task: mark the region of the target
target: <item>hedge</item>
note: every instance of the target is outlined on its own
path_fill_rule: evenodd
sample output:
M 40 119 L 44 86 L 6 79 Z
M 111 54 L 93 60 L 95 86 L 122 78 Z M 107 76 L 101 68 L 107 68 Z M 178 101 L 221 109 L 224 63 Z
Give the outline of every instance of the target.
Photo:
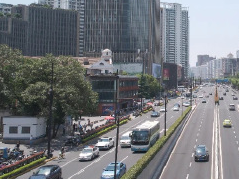
M 16 178 L 16 175 L 18 175 L 23 172 L 24 172 L 30 168 L 31 168 L 39 164 L 44 162 L 46 159 L 46 157 L 43 157 L 43 158 L 36 160 L 30 163 L 23 166 L 12 171 L 1 176 L 0 175 L 0 179 L 3 179 Z

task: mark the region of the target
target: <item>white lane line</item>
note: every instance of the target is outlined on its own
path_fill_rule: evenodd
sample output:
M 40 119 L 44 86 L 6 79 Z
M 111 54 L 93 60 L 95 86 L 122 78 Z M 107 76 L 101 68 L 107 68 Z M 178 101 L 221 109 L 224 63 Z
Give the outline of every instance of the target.
M 79 158 L 78 157 L 76 158 L 75 158 L 72 160 L 68 162 L 61 166 L 62 167 L 64 167 L 75 160 Z
M 191 167 L 192 163 L 191 161 L 189 167 Z
M 128 156 L 125 157 L 125 158 L 120 161 L 122 162 L 128 158 Z

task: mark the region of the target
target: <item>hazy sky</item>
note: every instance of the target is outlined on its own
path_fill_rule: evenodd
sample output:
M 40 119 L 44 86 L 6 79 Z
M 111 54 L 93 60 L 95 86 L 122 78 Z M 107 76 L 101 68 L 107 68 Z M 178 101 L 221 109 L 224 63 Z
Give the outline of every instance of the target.
M 190 33 L 189 47 L 190 55 L 190 66 L 195 66 L 197 59 L 197 55 L 202 55 L 206 54 L 217 58 L 226 57 L 231 52 L 236 58 L 236 51 L 239 50 L 239 0 L 172 0 L 162 1 L 160 2 L 177 3 L 182 4 L 183 7 L 189 7 Z M 39 1 L 29 0 L 0 0 L 1 3 L 15 4 L 24 4 L 28 5 L 33 2 L 37 3 Z

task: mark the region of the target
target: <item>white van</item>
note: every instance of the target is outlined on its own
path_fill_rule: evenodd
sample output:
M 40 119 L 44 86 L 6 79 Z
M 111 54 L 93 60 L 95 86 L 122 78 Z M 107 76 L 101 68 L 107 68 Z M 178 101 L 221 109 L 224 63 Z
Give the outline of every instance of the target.
M 120 140 L 120 144 L 121 148 L 124 147 L 131 147 L 131 137 L 132 131 L 129 131 L 125 133 L 121 136 Z

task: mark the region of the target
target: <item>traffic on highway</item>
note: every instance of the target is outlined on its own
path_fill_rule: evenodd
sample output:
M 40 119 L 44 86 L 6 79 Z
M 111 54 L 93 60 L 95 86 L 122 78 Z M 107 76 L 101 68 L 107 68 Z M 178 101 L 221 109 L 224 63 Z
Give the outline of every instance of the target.
M 162 179 L 175 178 L 179 179 L 200 178 L 237 178 L 239 174 L 237 167 L 239 164 L 239 144 L 238 140 L 239 134 L 239 123 L 237 119 L 238 113 L 238 103 L 237 98 L 238 92 L 225 85 L 218 85 L 217 89 L 219 97 L 224 96 L 220 100 L 219 106 L 214 104 L 215 86 L 206 85 L 193 92 L 194 96 L 192 102 L 193 108 L 192 113 L 186 124 L 169 157 L 167 162 L 158 178 Z M 59 165 L 62 172 L 62 178 L 72 179 L 87 178 L 114 178 L 115 155 L 116 139 L 116 128 L 106 134 L 91 141 L 80 149 L 65 153 L 65 157 L 62 160 L 54 159 L 46 164 L 50 165 Z M 153 111 L 134 118 L 130 121 L 119 128 L 119 141 L 117 161 L 117 175 L 119 178 L 143 156 L 150 146 L 145 141 L 153 141 L 164 135 L 164 129 L 165 111 L 160 111 L 163 107 L 155 105 Z M 186 97 L 171 98 L 167 104 L 166 130 L 179 118 L 190 103 Z M 138 133 L 142 127 L 148 125 L 160 133 L 152 133 L 152 139 L 146 137 L 144 132 Z M 35 169 L 17 178 L 22 179 L 29 178 L 38 169 Z M 155 171 L 150 171 L 146 169 L 142 172 L 141 176 L 152 176 Z M 139 146 L 133 146 L 136 144 L 142 144 Z M 233 111 L 231 106 L 235 107 Z M 135 143 L 132 140 L 138 141 Z

